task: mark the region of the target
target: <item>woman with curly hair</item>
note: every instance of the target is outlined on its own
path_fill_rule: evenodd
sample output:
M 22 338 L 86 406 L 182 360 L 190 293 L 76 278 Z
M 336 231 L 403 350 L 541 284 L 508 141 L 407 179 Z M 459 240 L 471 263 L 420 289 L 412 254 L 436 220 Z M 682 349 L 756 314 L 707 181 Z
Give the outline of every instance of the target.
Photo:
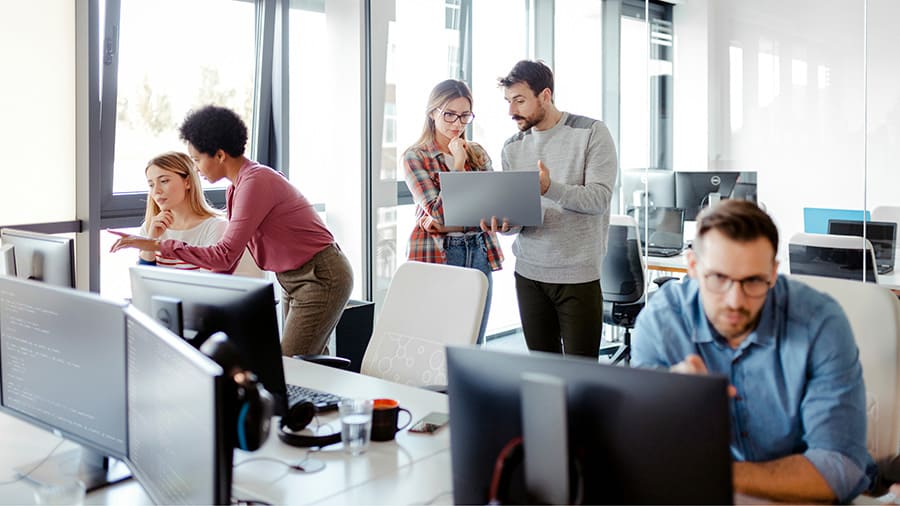
M 222 240 L 211 246 L 193 246 L 177 240 L 161 240 L 118 233 L 120 237 L 110 250 L 133 248 L 154 252 L 218 272 L 233 273 L 245 247 L 249 249 L 256 262 L 262 269 L 275 272 L 283 291 L 283 303 L 286 311 L 281 350 L 286 355 L 323 353 L 326 349 L 328 337 L 336 325 L 349 298 L 354 283 L 350 264 L 310 202 L 281 173 L 247 158 L 244 153 L 248 136 L 246 126 L 239 116 L 230 109 L 209 105 L 188 114 L 180 128 L 180 137 L 187 143 L 188 151 L 200 174 L 211 183 L 225 178 L 233 184 L 227 188 L 226 201 L 227 226 Z

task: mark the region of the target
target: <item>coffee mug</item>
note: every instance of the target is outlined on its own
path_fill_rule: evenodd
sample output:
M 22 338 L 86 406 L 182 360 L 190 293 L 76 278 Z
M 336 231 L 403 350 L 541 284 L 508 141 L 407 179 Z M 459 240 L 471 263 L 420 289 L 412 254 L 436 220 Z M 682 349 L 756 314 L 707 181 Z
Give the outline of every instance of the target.
M 395 400 L 391 399 L 374 399 L 373 404 L 372 416 L 371 441 L 389 441 L 394 439 L 396 433 L 409 425 L 412 420 L 412 416 L 409 410 L 399 407 L 399 403 Z M 402 426 L 398 426 L 399 414 L 401 411 L 406 413 L 408 419 Z

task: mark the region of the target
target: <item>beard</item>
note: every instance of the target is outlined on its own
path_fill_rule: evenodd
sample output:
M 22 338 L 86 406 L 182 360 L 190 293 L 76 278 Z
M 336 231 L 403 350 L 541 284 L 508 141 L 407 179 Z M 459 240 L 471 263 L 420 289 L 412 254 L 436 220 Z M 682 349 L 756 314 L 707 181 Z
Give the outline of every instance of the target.
M 758 323 L 761 314 L 753 315 L 747 308 L 723 308 L 716 313 L 716 317 L 712 323 L 714 328 L 720 335 L 728 340 L 736 339 L 745 335 L 752 331 Z M 738 313 L 742 318 L 741 320 L 733 323 L 728 320 L 728 314 Z
M 527 131 L 537 124 L 544 120 L 546 112 L 542 104 L 539 104 L 539 109 L 533 116 L 527 117 L 515 115 L 511 118 L 517 122 L 517 125 L 520 131 Z

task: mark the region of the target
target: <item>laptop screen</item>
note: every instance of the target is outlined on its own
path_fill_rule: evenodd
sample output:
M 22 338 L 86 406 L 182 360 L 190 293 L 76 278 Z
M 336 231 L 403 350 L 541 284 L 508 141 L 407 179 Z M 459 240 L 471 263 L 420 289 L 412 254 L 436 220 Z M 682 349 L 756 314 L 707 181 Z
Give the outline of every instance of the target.
M 876 260 L 879 265 L 894 265 L 894 259 L 896 244 L 896 232 L 897 224 L 893 222 L 870 221 L 865 223 L 865 236 L 872 244 Z M 863 222 L 859 220 L 842 220 L 830 219 L 828 223 L 828 234 L 835 235 L 843 235 L 863 237 Z
M 632 208 L 628 210 L 628 214 L 634 217 L 637 222 L 642 245 L 648 248 L 682 248 L 683 240 L 684 210 L 679 208 L 663 207 L 653 207 L 646 210 L 642 208 Z

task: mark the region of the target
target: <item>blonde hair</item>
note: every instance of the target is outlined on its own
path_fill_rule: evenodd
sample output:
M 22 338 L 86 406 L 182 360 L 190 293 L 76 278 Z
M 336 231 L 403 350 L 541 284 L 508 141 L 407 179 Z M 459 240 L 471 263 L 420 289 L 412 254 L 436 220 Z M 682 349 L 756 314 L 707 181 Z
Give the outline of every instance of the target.
M 466 98 L 471 108 L 473 104 L 472 93 L 464 81 L 449 79 L 437 84 L 430 93 L 425 115 L 425 121 L 421 135 L 412 148 L 430 145 L 435 140 L 436 126 L 432 115 L 435 110 L 444 108 L 449 102 L 458 98 Z M 483 155 L 477 152 L 469 145 L 466 150 L 469 159 L 473 165 L 480 167 L 485 163 Z M 465 127 L 460 138 L 465 138 Z
M 206 199 L 203 193 L 200 178 L 193 161 L 186 153 L 171 151 L 157 156 L 150 160 L 145 168 L 145 174 L 150 167 L 154 165 L 166 171 L 174 173 L 189 183 L 186 193 L 193 213 L 205 218 L 221 216 L 221 212 L 211 206 Z M 152 220 L 161 210 L 153 198 L 148 194 L 144 223 L 149 224 Z

